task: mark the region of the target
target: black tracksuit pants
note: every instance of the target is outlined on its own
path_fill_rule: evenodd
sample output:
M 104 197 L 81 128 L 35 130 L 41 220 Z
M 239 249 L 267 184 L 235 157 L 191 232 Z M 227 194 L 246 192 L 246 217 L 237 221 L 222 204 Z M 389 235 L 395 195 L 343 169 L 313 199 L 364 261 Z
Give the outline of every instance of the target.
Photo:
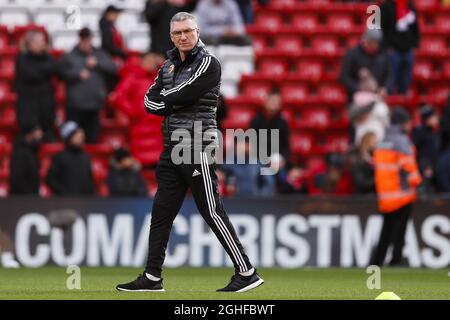
M 156 171 L 158 187 L 153 204 L 149 240 L 149 250 L 147 263 L 145 271 L 156 277 L 160 277 L 170 233 L 173 222 L 181 207 L 188 188 L 190 187 L 199 212 L 213 231 L 233 262 L 236 272 L 244 272 L 250 270 L 252 266 L 246 254 L 228 217 L 218 193 L 217 182 L 217 177 L 215 173 L 215 165 L 205 153 L 199 151 L 197 155 L 200 160 L 200 164 L 179 164 L 174 164 L 170 157 L 170 149 L 165 149 L 161 155 Z
M 412 204 L 408 204 L 394 212 L 386 214 L 383 214 L 383 224 L 378 245 L 376 248 L 372 257 L 371 265 L 375 265 L 382 266 L 384 262 L 388 249 L 391 244 L 393 245 L 393 253 L 390 265 L 395 265 L 401 262 L 402 258 L 402 253 L 405 241 L 405 238 L 407 223 L 412 211 Z

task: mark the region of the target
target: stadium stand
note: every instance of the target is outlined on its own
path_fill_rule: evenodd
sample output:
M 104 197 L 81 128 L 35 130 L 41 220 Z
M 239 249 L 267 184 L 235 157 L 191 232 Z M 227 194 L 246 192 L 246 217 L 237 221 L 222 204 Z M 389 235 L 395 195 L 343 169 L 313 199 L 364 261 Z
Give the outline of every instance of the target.
M 224 123 L 224 128 L 247 128 L 252 117 L 263 104 L 265 96 L 276 87 L 281 92 L 285 116 L 291 128 L 292 163 L 306 162 L 329 151 L 345 152 L 350 146 L 345 90 L 338 81 L 339 67 L 342 56 L 346 49 L 357 42 L 364 28 L 363 20 L 366 15 L 367 3 L 342 3 L 325 0 L 316 1 L 274 0 L 265 6 L 255 5 L 255 23 L 247 26 L 247 33 L 253 37 L 253 47 L 218 46 L 210 49 L 221 60 L 223 68 L 222 90 L 229 108 L 227 117 Z M 46 31 L 53 45 L 52 55 L 58 56 L 72 48 L 77 39 L 76 30 L 67 29 L 68 14 L 66 0 L 39 0 L 35 1 L 9 0 L 0 0 L 1 11 L 0 16 L 0 197 L 8 194 L 8 164 L 12 141 L 17 131 L 15 115 L 15 96 L 12 85 L 15 74 L 14 61 L 19 40 L 26 30 L 37 28 Z M 444 7 L 439 0 L 416 0 L 415 4 L 420 14 L 422 39 L 413 73 L 413 85 L 407 96 L 389 96 L 386 101 L 391 105 L 403 104 L 414 112 L 421 102 L 429 102 L 442 109 L 450 89 L 450 7 Z M 127 142 L 127 119 L 107 105 L 101 115 L 101 138 L 98 144 L 88 146 L 88 151 L 92 156 L 96 184 L 101 195 L 107 195 L 105 180 L 109 158 L 116 146 Z M 119 0 L 114 2 L 125 9 L 117 24 L 130 49 L 140 52 L 147 50 L 150 42 L 148 28 L 141 13 L 145 1 L 138 0 Z M 101 0 L 77 0 L 69 2 L 80 7 L 83 26 L 87 24 L 94 30 L 98 30 L 98 19 L 106 3 Z M 62 144 L 45 144 L 40 151 L 41 177 L 44 177 L 51 157 L 62 148 Z M 61 81 L 55 81 L 58 124 L 64 120 L 65 87 Z M 145 175 L 151 195 L 156 190 L 154 172 L 146 170 Z M 41 195 L 46 196 L 50 194 L 47 187 L 42 183 Z M 100 41 L 96 32 L 96 45 Z

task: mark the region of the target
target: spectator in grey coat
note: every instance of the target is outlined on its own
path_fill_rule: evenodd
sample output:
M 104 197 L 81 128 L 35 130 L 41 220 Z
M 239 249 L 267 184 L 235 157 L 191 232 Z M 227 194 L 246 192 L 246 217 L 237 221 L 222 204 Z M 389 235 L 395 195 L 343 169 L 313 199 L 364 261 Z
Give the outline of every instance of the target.
M 196 11 L 197 18 L 202 40 L 207 44 L 216 45 L 221 44 L 250 45 L 250 40 L 245 34 L 245 30 L 243 20 L 238 6 L 234 0 L 201 0 L 198 5 Z
M 62 58 L 61 65 L 61 73 L 67 84 L 67 119 L 74 121 L 85 131 L 87 143 L 95 143 L 98 137 L 100 124 L 99 123 L 99 111 L 103 107 L 107 94 L 107 85 L 108 77 L 114 77 L 117 73 L 117 67 L 110 56 L 105 51 L 95 48 L 92 44 L 93 33 L 87 28 L 82 28 L 79 33 L 79 42 L 73 50 Z
M 340 77 L 342 84 L 346 87 L 348 94 L 348 100 L 351 101 L 354 93 L 357 91 L 369 91 L 380 94 L 383 98 L 387 93 L 387 89 L 391 81 L 391 70 L 388 53 L 381 47 L 382 35 L 382 31 L 375 29 L 368 29 L 362 36 L 360 44 L 348 51 L 343 58 Z

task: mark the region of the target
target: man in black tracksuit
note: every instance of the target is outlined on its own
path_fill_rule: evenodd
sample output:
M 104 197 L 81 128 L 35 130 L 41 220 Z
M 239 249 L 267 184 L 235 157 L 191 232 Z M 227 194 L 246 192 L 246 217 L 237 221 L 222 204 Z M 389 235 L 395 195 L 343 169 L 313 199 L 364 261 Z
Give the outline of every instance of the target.
M 160 69 L 154 84 L 150 87 L 144 99 L 145 107 L 149 113 L 164 116 L 163 129 L 164 148 L 156 170 L 158 186 L 152 210 L 152 217 L 149 241 L 149 253 L 145 272 L 132 282 L 118 285 L 117 289 L 121 291 L 164 291 L 162 285 L 161 270 L 172 224 L 181 206 L 188 188 L 190 187 L 200 213 L 214 232 L 233 262 L 236 272 L 230 283 L 219 291 L 243 292 L 255 288 L 264 282 L 256 272 L 249 260 L 226 213 L 218 193 L 214 159 L 207 151 L 209 146 L 214 146 L 217 131 L 216 110 L 220 87 L 221 67 L 219 61 L 207 51 L 199 38 L 199 30 L 194 16 L 188 13 L 180 12 L 173 16 L 170 26 L 172 40 L 176 47 L 168 52 L 168 58 Z M 190 155 L 190 161 L 179 163 L 175 156 L 183 145 L 181 156 Z M 189 133 L 189 139 L 184 136 L 181 142 L 175 137 L 181 130 Z M 195 143 L 195 137 L 202 134 L 201 143 Z

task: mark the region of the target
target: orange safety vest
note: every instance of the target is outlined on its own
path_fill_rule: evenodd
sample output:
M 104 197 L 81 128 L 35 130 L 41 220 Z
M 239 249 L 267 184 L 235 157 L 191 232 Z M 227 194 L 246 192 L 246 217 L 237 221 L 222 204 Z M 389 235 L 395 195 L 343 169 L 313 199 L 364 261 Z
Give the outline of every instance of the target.
M 378 200 L 379 210 L 383 213 L 391 213 L 416 200 L 416 188 L 422 182 L 415 156 L 415 150 L 408 137 L 397 128 L 390 127 L 383 142 L 379 144 L 374 153 L 375 177 L 375 183 Z

